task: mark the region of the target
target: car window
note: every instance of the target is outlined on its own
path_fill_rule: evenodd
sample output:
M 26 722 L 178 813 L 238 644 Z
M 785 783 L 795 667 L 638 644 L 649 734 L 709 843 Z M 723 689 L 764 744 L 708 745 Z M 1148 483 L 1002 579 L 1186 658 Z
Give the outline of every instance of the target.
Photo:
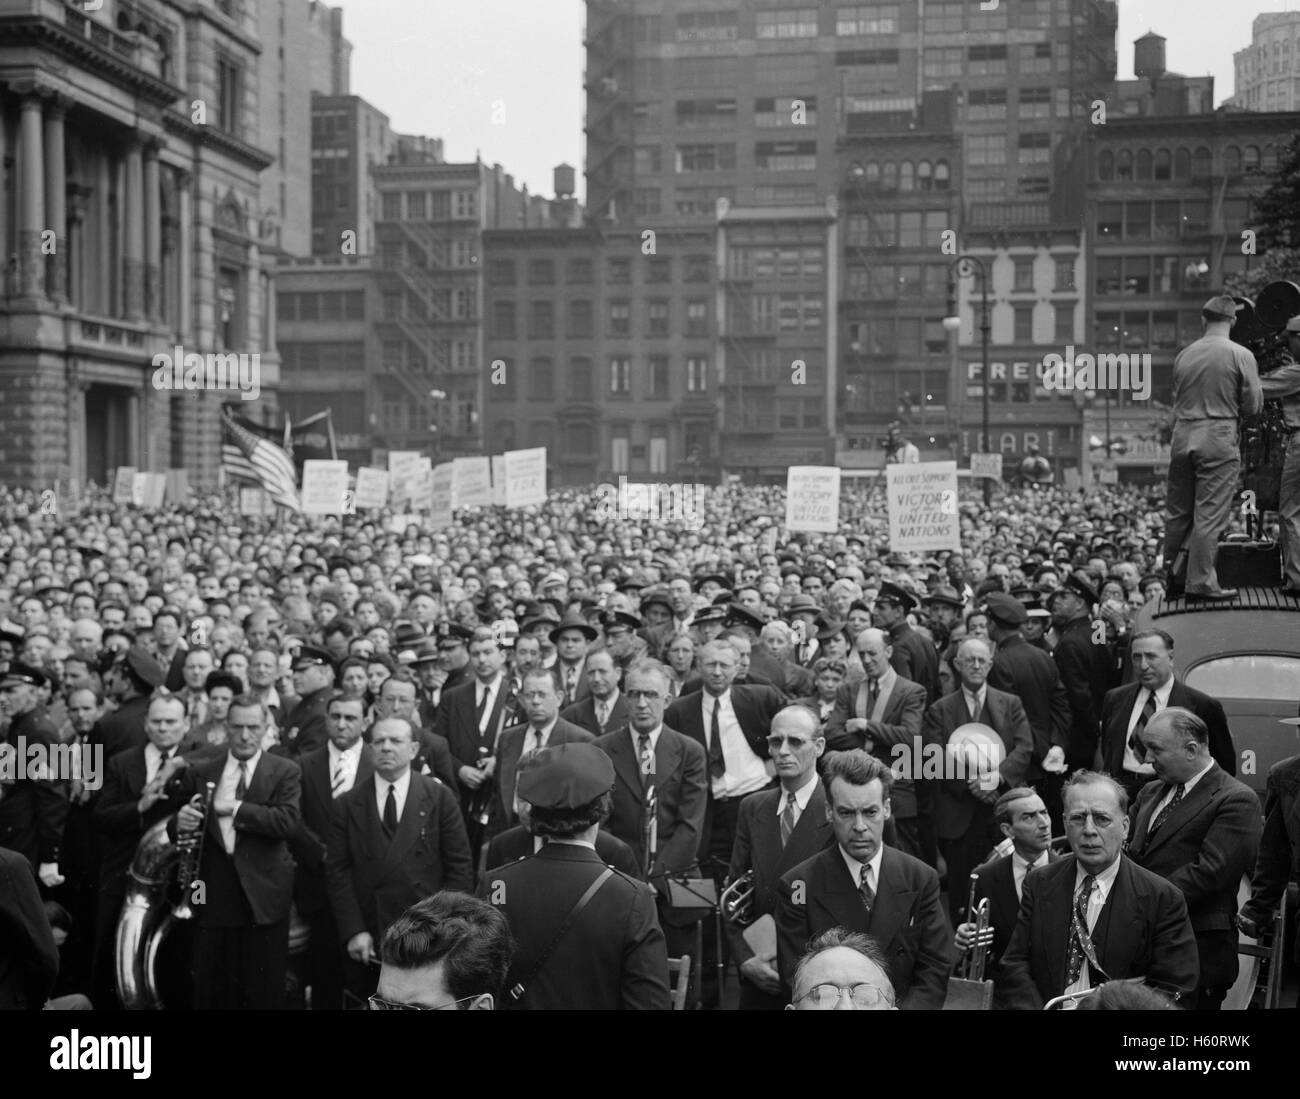
M 1185 675 L 1187 684 L 1216 698 L 1287 701 L 1294 704 L 1297 698 L 1297 684 L 1300 680 L 1300 657 L 1274 654 L 1242 654 L 1212 658 L 1197 665 Z

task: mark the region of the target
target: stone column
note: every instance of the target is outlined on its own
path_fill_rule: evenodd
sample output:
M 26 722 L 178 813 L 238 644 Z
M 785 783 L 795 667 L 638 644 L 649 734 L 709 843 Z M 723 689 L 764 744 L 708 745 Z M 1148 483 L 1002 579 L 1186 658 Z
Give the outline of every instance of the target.
M 145 252 L 144 207 L 144 174 L 142 148 L 138 139 L 134 139 L 128 149 L 126 159 L 125 209 L 126 217 L 123 257 L 124 310 L 127 321 L 142 321 L 145 315 L 144 278 Z
M 75 307 L 84 312 L 96 312 L 94 292 L 91 288 L 92 273 L 88 264 L 91 246 L 86 223 L 88 203 L 93 193 L 92 188 L 81 184 L 74 184 L 68 187 L 68 251 L 65 261 L 68 292 L 67 298 Z
M 113 225 L 111 201 L 113 170 L 110 154 L 102 150 L 96 159 L 93 203 L 94 215 L 92 221 L 94 242 L 90 252 L 91 261 L 88 265 L 87 299 L 83 308 L 102 317 L 112 316 L 114 312 L 112 290 L 115 280 L 112 263 L 113 247 Z
M 157 143 L 149 143 L 144 150 L 143 168 L 144 250 L 144 274 L 145 314 L 150 320 L 157 321 L 161 319 L 161 205 L 158 148 Z
M 179 235 L 178 264 L 178 294 L 177 333 L 183 343 L 193 338 L 193 287 L 194 239 L 193 176 L 188 172 L 177 172 L 175 178 L 178 201 Z
M 19 192 L 19 294 L 25 298 L 43 298 L 45 294 L 44 278 L 45 266 L 41 248 L 42 231 L 46 228 L 43 140 L 43 100 L 35 95 L 29 95 L 22 100 L 21 111 L 19 160 L 20 165 Z
M 67 278 L 68 248 L 66 204 L 65 120 L 66 104 L 55 96 L 46 106 L 44 113 L 45 197 L 47 227 L 55 233 L 53 254 L 45 255 L 48 296 L 56 303 L 66 303 L 68 299 L 68 283 Z

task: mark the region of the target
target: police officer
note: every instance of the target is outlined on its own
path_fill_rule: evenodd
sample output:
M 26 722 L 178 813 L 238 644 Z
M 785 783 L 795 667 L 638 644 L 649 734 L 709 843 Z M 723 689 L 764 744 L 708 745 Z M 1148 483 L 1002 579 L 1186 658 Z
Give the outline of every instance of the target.
M 285 739 L 280 753 L 298 757 L 324 745 L 328 739 L 327 707 L 335 680 L 335 669 L 329 653 L 320 648 L 303 645 L 294 660 L 292 670 L 294 689 L 301 700 L 285 718 Z
M 1173 408 L 1175 417 L 1168 482 L 1164 560 L 1170 571 L 1171 594 L 1182 572 L 1177 560 L 1181 552 L 1186 552 L 1185 594 L 1190 598 L 1223 600 L 1237 595 L 1235 589 L 1220 588 L 1214 563 L 1218 537 L 1228 524 L 1241 463 L 1239 444 L 1239 416 L 1259 413 L 1263 398 L 1254 355 L 1228 338 L 1237 305 L 1228 295 L 1210 298 L 1201 311 L 1205 334 L 1182 350 L 1175 359 L 1173 375 Z
M 670 1005 L 666 946 L 651 888 L 605 864 L 594 849 L 600 822 L 609 815 L 615 773 L 612 758 L 596 745 L 570 742 L 542 749 L 520 767 L 517 790 L 519 798 L 529 804 L 531 831 L 547 841 L 536 853 L 485 874 L 478 894 L 504 912 L 516 943 L 504 1007 L 537 1010 L 666 1010 Z
M 149 651 L 139 644 L 133 644 L 123 656 L 116 658 L 104 676 L 105 692 L 119 703 L 116 711 L 100 718 L 91 730 L 88 738 L 91 745 L 103 745 L 105 762 L 119 752 L 144 746 L 147 740 L 145 723 L 150 699 L 153 691 L 164 684 L 167 672 Z
M 57 756 L 49 750 L 59 744 L 58 730 L 39 702 L 38 691 L 47 684 L 47 677 L 38 669 L 13 661 L 0 680 L 0 712 L 11 721 L 4 745 L 9 765 L 4 768 L 0 796 L 0 844 L 26 857 L 47 889 L 64 883 L 58 864 L 68 806 L 66 781 L 58 780 L 56 769 Z
M 1287 431 L 1287 444 L 1279 497 L 1279 517 L 1286 589 L 1289 594 L 1300 595 L 1300 314 L 1287 321 L 1285 332 L 1289 361 L 1259 380 L 1265 398 L 1282 400 L 1283 416 Z

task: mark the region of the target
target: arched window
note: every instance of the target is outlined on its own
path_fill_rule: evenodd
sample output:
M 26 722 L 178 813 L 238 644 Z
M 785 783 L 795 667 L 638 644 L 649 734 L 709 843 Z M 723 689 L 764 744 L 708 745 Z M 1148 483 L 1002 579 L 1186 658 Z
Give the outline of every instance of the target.
M 1250 145 L 1244 148 L 1244 168 L 1246 172 L 1258 172 L 1260 168 L 1261 159 L 1259 146 Z
M 1242 158 L 1240 149 L 1235 146 L 1228 146 L 1224 151 L 1224 170 L 1226 175 L 1239 175 L 1242 170 Z
M 1265 145 L 1263 149 L 1261 166 L 1264 171 L 1270 173 L 1276 171 L 1278 165 L 1277 160 L 1277 152 L 1276 145 L 1270 143 Z
M 1195 150 L 1192 161 L 1192 179 L 1208 178 L 1212 172 L 1212 155 L 1209 148 L 1202 146 Z
M 1172 179 L 1172 157 L 1169 149 L 1161 148 L 1156 151 L 1153 170 L 1153 178 L 1158 181 Z
M 1138 151 L 1136 158 L 1136 171 L 1135 176 L 1138 181 L 1152 180 L 1152 155 L 1149 149 L 1143 148 Z
M 1191 157 L 1189 151 L 1184 147 L 1180 147 L 1174 152 L 1173 169 L 1173 179 L 1183 180 L 1189 178 L 1191 167 Z
M 933 186 L 933 176 L 931 163 L 927 160 L 921 160 L 917 166 L 917 177 L 918 189 L 922 191 L 930 191 Z
M 890 161 L 886 161 L 883 166 L 881 182 L 882 188 L 889 191 L 897 190 L 898 184 L 898 175 L 896 162 Z
M 1133 160 L 1131 150 L 1121 149 L 1118 153 L 1116 159 L 1116 168 L 1115 179 L 1121 181 L 1131 181 L 1133 177 Z
M 1114 179 L 1115 167 L 1115 158 L 1113 153 L 1108 150 L 1104 150 L 1099 154 L 1098 161 L 1098 179 L 1104 181 L 1109 181 Z
M 914 166 L 911 161 L 903 161 L 900 166 L 900 191 L 911 191 L 915 189 L 915 183 Z
M 938 160 L 935 165 L 934 175 L 935 187 L 936 190 L 948 190 L 950 182 L 950 172 L 947 160 Z
M 879 163 L 873 160 L 866 162 L 865 169 L 865 181 L 868 185 L 875 186 L 879 185 L 880 175 L 880 167 Z

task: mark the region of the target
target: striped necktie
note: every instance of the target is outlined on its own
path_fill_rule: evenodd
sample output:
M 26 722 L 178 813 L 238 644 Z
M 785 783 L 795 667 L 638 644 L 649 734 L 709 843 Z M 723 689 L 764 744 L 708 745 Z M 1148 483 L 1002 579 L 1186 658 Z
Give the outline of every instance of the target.
M 1096 880 L 1094 876 L 1086 875 L 1076 894 L 1072 913 L 1071 934 L 1068 950 L 1068 967 L 1065 988 L 1069 988 L 1079 980 L 1085 955 L 1091 963 L 1095 957 L 1090 934 L 1087 925 L 1087 911 L 1089 902 Z
M 1183 799 L 1185 792 L 1185 786 L 1180 783 L 1176 788 L 1172 797 L 1160 811 L 1148 829 L 1148 835 L 1154 834 L 1165 822 L 1174 809 Z
M 862 867 L 860 880 L 859 893 L 865 908 L 869 921 L 874 905 L 876 894 L 869 881 L 871 869 L 869 864 Z
M 234 795 L 237 800 L 241 801 L 245 799 L 247 792 L 247 764 L 243 761 L 239 761 L 239 776 Z
M 1140 714 L 1128 739 L 1128 747 L 1140 763 L 1145 761 L 1145 746 L 1141 738 L 1141 734 L 1151 718 L 1156 714 L 1156 698 L 1154 693 L 1148 690 L 1147 697 Z
M 331 784 L 331 788 L 332 798 L 337 798 L 343 793 L 347 775 L 347 769 L 344 757 L 341 754 L 334 768 Z
M 787 792 L 787 801 L 780 818 L 780 840 L 783 848 L 787 845 L 790 837 L 796 825 L 796 801 L 794 792 Z

